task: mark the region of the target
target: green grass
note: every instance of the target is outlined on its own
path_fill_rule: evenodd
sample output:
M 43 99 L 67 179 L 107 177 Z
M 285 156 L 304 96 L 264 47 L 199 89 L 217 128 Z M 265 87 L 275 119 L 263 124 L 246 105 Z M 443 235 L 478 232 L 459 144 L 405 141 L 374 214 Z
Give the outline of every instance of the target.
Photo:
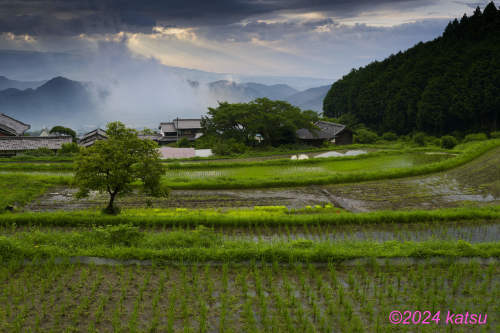
M 500 139 L 465 144 L 453 151 L 458 155 L 450 158 L 440 154 L 428 155 L 417 149 L 414 153 L 380 152 L 360 156 L 328 159 L 324 160 L 318 159 L 294 162 L 288 160 L 249 162 L 229 162 L 226 167 L 222 162 L 214 162 L 212 168 L 210 163 L 203 163 L 204 167 L 193 163 L 184 165 L 176 163 L 172 164 L 164 177 L 164 183 L 174 189 L 261 188 L 347 183 L 372 180 L 397 178 L 414 176 L 447 170 L 464 164 L 493 149 L 500 145 Z M 45 169 L 56 171 L 69 169 L 71 164 L 40 165 L 30 164 L 23 166 L 14 166 L 10 164 L 4 167 L 24 168 L 41 172 Z
M 72 178 L 56 176 L 40 175 L 17 174 L 13 173 L 14 174 L 0 174 L 0 214 L 7 205 L 21 206 L 32 200 L 45 192 L 49 188 L 58 185 L 68 185 Z
M 265 166 L 224 168 L 177 171 L 169 171 L 165 177 L 165 183 L 172 188 L 186 189 L 249 188 L 282 187 L 345 183 L 397 178 L 414 176 L 447 170 L 464 164 L 476 158 L 482 154 L 499 146 L 500 140 L 489 140 L 489 141 L 469 143 L 459 155 L 451 158 L 443 159 L 442 155 L 407 154 L 401 155 L 379 155 L 349 160 L 316 162 L 312 165 L 290 165 L 289 167 L 279 166 Z M 431 162 L 433 158 L 439 161 Z
M 94 211 L 81 211 L 65 212 L 13 213 L 0 214 L 0 226 L 8 227 L 12 225 L 23 226 L 41 226 L 45 227 L 56 226 L 61 227 L 98 226 L 130 224 L 144 228 L 172 226 L 195 226 L 199 225 L 212 226 L 232 226 L 236 227 L 249 226 L 308 225 L 328 225 L 393 223 L 397 224 L 406 223 L 431 222 L 437 223 L 449 221 L 470 220 L 500 220 L 500 206 L 492 206 L 480 208 L 461 208 L 430 210 L 396 211 L 383 211 L 367 213 L 347 213 L 335 208 L 311 209 L 305 209 L 288 212 L 281 209 L 271 210 L 259 210 L 235 209 L 223 211 L 216 209 L 127 209 L 117 216 L 110 216 Z
M 500 257 L 500 243 L 496 242 L 471 244 L 462 240 L 454 241 L 435 240 L 418 242 L 408 242 L 340 241 L 316 242 L 305 240 L 267 242 L 263 241 L 224 240 L 221 235 L 203 228 L 190 231 L 157 232 L 151 233 L 138 231 L 132 227 L 121 226 L 100 228 L 84 231 L 33 231 L 13 233 L 7 236 L 0 236 L 0 253 L 3 260 L 10 260 L 14 258 L 27 258 L 74 257 L 85 256 L 118 259 L 135 259 L 146 260 L 204 262 L 210 261 L 225 262 L 238 262 L 251 260 L 289 262 L 299 261 L 306 262 L 327 262 L 359 258 L 426 257 Z

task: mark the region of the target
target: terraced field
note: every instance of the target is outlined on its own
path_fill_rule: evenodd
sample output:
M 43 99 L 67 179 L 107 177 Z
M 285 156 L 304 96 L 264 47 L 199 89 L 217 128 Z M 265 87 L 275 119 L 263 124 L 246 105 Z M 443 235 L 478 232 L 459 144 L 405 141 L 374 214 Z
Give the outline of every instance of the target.
M 13 211 L 0 213 L 0 332 L 393 332 L 499 332 L 500 294 L 500 150 L 498 146 L 476 156 L 473 149 L 458 151 L 454 157 L 420 151 L 417 164 L 401 166 L 401 161 L 414 154 L 398 156 L 393 153 L 335 161 L 296 163 L 283 166 L 284 160 L 248 165 L 252 172 L 263 171 L 258 177 L 244 174 L 245 166 L 214 164 L 212 169 L 194 165 L 184 170 L 175 164 L 169 171 L 174 183 L 188 174 L 190 184 L 215 184 L 224 172 L 238 174 L 235 181 L 228 180 L 231 189 L 174 189 L 169 198 L 157 199 L 136 192 L 118 199 L 118 204 L 125 209 L 117 216 L 105 216 L 97 210 L 104 205 L 107 197 L 95 193 L 87 200 L 76 200 L 69 175 L 53 176 L 48 170 L 1 174 L 0 184 L 7 195 L 0 199 L 0 205 L 10 205 Z M 263 188 L 259 182 L 272 176 L 273 171 L 280 170 L 280 181 L 289 177 L 311 184 L 299 187 Z M 466 313 L 482 316 L 475 323 L 449 322 L 448 317 L 458 318 Z M 408 323 L 392 323 L 394 311 L 399 311 Z M 372 173 L 359 171 L 374 165 L 381 167 Z M 245 188 L 250 178 L 261 188 Z

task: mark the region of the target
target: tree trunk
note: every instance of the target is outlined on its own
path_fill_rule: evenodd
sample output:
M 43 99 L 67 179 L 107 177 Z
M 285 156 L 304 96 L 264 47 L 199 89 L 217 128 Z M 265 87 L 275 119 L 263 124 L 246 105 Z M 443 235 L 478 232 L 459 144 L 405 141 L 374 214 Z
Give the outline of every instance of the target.
M 112 192 L 111 194 L 110 192 L 110 200 L 106 209 L 107 212 L 109 213 L 113 213 L 115 211 L 114 206 L 114 201 L 116 194 L 116 192 Z

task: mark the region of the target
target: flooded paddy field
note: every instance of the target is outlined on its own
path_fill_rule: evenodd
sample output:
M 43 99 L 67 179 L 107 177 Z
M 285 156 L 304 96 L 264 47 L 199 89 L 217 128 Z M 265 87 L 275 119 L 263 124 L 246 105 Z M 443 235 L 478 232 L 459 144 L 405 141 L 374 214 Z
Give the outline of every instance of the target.
M 318 242 L 363 241 L 385 242 L 390 241 L 404 242 L 409 241 L 417 242 L 438 240 L 449 241 L 462 240 L 471 243 L 496 242 L 500 240 L 500 220 L 476 220 L 472 221 L 427 222 L 411 223 L 398 223 L 396 228 L 394 223 L 362 224 L 332 225 L 292 225 L 236 227 L 232 226 L 224 227 L 207 225 L 211 236 L 224 240 L 233 241 L 270 242 L 287 242 L 299 240 L 308 240 Z M 0 235 L 11 236 L 18 233 L 41 232 L 52 232 L 93 231 L 93 226 L 77 227 L 37 226 L 12 228 L 8 226 L 0 227 Z M 139 228 L 144 233 L 163 233 L 183 231 L 195 231 L 196 227 L 186 226 L 177 226 L 179 227 Z
M 238 208 L 251 208 L 258 206 L 284 205 L 290 208 L 300 208 L 310 205 L 324 205 L 330 203 L 329 198 L 319 189 L 314 187 L 304 188 L 264 189 L 218 190 L 172 190 L 168 198 L 157 198 L 148 196 L 142 193 L 137 192 L 117 198 L 117 204 L 124 208 L 170 208 L 175 207 L 198 208 Z M 92 208 L 103 208 L 109 198 L 105 194 L 93 193 L 88 198 L 80 199 L 75 198 L 76 189 L 65 187 L 57 187 L 50 190 L 27 205 L 23 210 L 32 211 L 39 211 L 76 210 Z
M 417 177 L 365 182 L 353 184 L 346 184 L 332 185 L 323 187 L 330 195 L 332 202 L 350 211 L 368 211 L 394 209 L 430 209 L 468 205 L 472 206 L 493 205 L 500 205 L 500 149 L 497 148 L 464 165 L 451 170 L 430 175 Z
M 342 332 L 392 332 L 396 326 L 388 321 L 390 311 L 429 310 L 433 316 L 440 310 L 440 319 L 418 327 L 420 332 L 449 332 L 449 326 L 445 323 L 447 312 L 482 314 L 481 332 L 495 332 L 499 323 L 497 314 L 500 285 L 500 266 L 492 264 L 450 262 L 432 263 L 422 260 L 420 264 L 403 266 L 387 262 L 384 266 L 376 263 L 351 265 L 333 264 L 320 265 L 297 263 L 284 264 L 252 262 L 243 264 L 227 263 L 216 265 L 205 264 L 156 266 L 118 265 L 44 264 L 0 266 L 0 331 L 13 332 L 21 327 L 29 331 L 40 332 L 44 331 L 153 332 L 195 331 L 200 332 L 232 331 L 255 332 L 259 331 Z M 471 331 L 471 325 L 454 325 L 453 332 Z
M 317 185 L 297 187 L 257 189 L 247 189 L 227 190 L 223 189 L 205 190 L 172 190 L 169 198 L 158 198 L 148 197 L 138 192 L 118 198 L 118 204 L 124 207 L 155 207 L 159 208 L 176 207 L 201 208 L 212 207 L 248 207 L 272 205 L 284 205 L 290 208 L 301 208 L 307 206 L 330 204 L 354 212 L 364 212 L 380 210 L 406 209 L 430 209 L 450 207 L 496 205 L 500 204 L 500 149 L 497 148 L 473 161 L 451 170 L 424 176 L 347 184 L 329 185 Z M 75 188 L 59 187 L 48 191 L 43 195 L 27 205 L 25 209 L 35 211 L 72 210 L 103 207 L 108 197 L 95 193 L 86 199 L 74 199 Z M 191 170 L 194 176 L 201 178 L 214 174 L 220 170 L 205 171 L 201 170 Z M 282 170 L 283 173 L 290 172 L 300 174 L 303 165 Z M 319 166 L 309 166 L 315 169 Z

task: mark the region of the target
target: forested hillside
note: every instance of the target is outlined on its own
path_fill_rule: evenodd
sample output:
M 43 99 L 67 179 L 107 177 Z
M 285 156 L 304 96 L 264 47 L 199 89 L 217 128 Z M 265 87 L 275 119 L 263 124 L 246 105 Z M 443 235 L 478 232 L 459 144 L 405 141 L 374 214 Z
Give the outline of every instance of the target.
M 381 62 L 375 62 L 363 68 L 353 70 L 340 80 L 334 83 L 324 100 L 324 116 L 337 118 L 347 114 L 355 117 L 357 121 L 380 133 L 388 131 L 404 134 L 416 131 L 420 131 L 435 135 L 440 135 L 457 131 L 462 132 L 493 131 L 499 129 L 500 97 L 500 10 L 491 2 L 482 12 L 478 7 L 470 18 L 465 15 L 460 19 L 449 23 L 442 36 L 430 42 L 418 44 L 409 50 L 393 55 Z

